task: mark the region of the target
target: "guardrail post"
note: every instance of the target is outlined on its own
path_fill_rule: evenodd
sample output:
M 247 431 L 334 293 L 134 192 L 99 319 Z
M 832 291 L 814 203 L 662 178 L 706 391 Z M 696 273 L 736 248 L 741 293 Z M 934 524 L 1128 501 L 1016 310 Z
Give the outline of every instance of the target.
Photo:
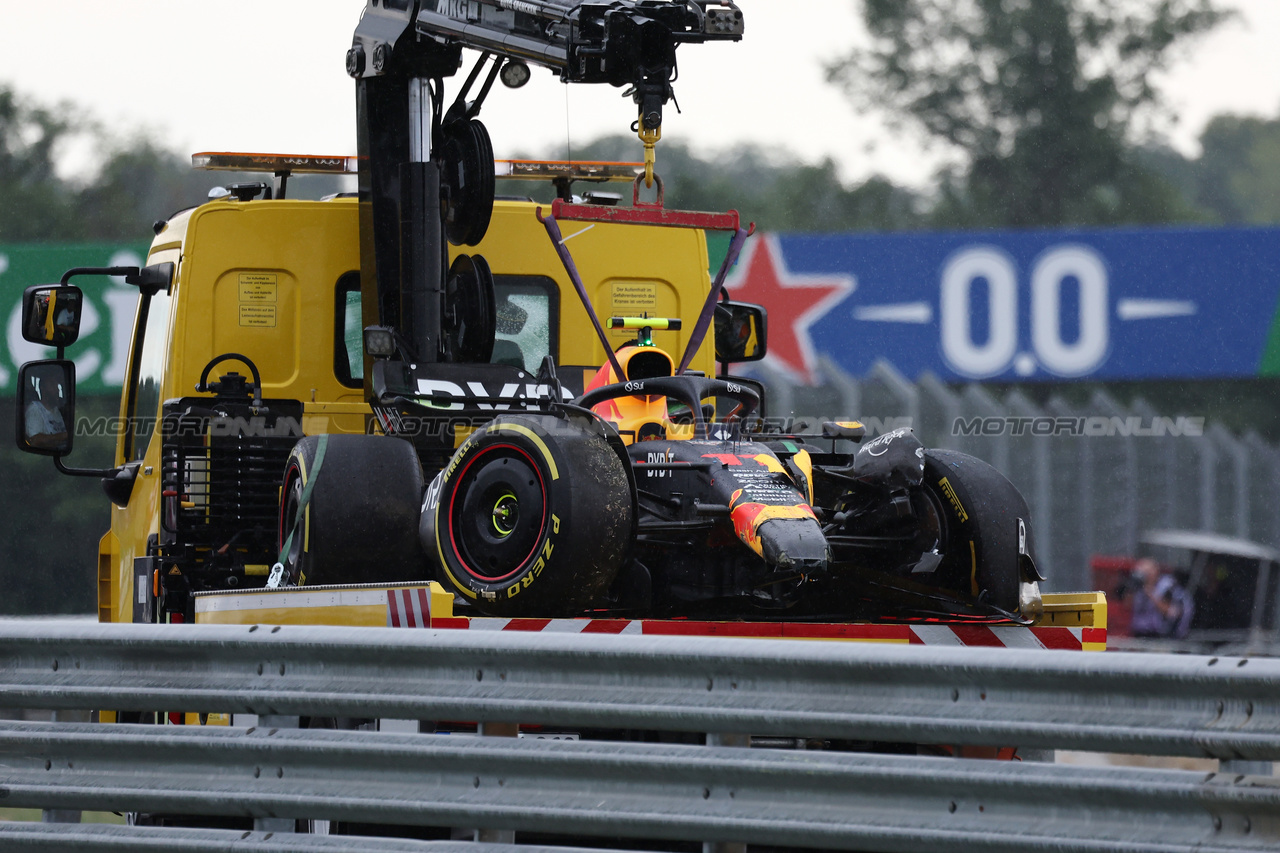
M 296 829 L 296 820 L 289 818 L 271 818 L 254 818 L 254 830 L 262 832 L 283 833 L 294 833 Z M 300 716 L 272 715 L 260 715 L 258 719 L 258 727 L 263 728 L 298 728 L 300 724 Z
M 479 828 L 474 831 L 474 841 L 480 843 L 506 844 L 510 845 L 515 843 L 515 830 L 504 830 Z M 517 738 L 519 731 L 519 725 L 512 723 L 482 722 L 478 726 L 477 733 L 481 736 Z
M 1226 774 L 1262 776 L 1270 776 L 1274 774 L 1274 762 L 1266 761 L 1236 760 L 1219 760 L 1219 772 Z
M 54 823 L 77 824 L 81 822 L 82 814 L 80 810 L 64 809 L 43 809 L 41 816 L 41 823 L 50 824 Z M 77 722 L 83 720 L 87 715 L 82 712 L 62 712 L 62 720 Z M 55 710 L 51 714 L 50 719 L 53 723 L 59 721 L 59 711 Z
M 751 748 L 751 738 L 749 734 L 731 733 L 708 733 L 706 737 L 706 746 L 713 746 Z M 747 846 L 745 842 L 703 842 L 703 853 L 746 853 Z

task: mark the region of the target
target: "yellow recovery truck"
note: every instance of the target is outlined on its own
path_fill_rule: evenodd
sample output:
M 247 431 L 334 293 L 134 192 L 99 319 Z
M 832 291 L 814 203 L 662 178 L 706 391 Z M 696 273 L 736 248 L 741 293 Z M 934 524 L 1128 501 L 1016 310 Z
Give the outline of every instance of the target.
M 731 0 L 519 3 L 369 0 L 346 61 L 358 89 L 359 157 L 196 154 L 196 167 L 268 173 L 274 181 L 230 184 L 208 202 L 159 222 L 144 268 L 80 268 L 24 294 L 23 334 L 59 352 L 20 370 L 18 445 L 53 457 L 60 472 L 100 479 L 113 508 L 98 562 L 98 614 L 103 622 L 353 624 L 407 627 L 727 635 L 1096 649 L 1106 646 L 1105 601 L 1097 594 L 1040 594 L 1030 513 L 1016 489 L 990 466 L 964 454 L 924 448 L 907 429 L 866 440 L 857 421 L 829 423 L 806 435 L 785 431 L 769 418 L 761 384 L 729 373 L 729 365 L 764 357 L 768 341 L 765 308 L 731 301 L 722 281 L 750 231 L 732 215 L 666 209 L 652 159 L 681 44 L 741 38 L 743 17 Z M 637 164 L 495 162 L 478 110 L 494 81 L 520 86 L 530 63 L 551 67 L 566 81 L 630 86 L 647 161 Z M 113 466 L 103 470 L 68 467 L 74 436 L 74 364 L 63 356 L 77 337 L 82 293 L 70 280 L 83 274 L 118 274 L 140 291 Z M 309 172 L 358 173 L 360 192 L 317 201 L 288 199 L 288 177 Z M 551 205 L 494 197 L 497 176 L 554 181 L 560 197 Z M 706 232 L 732 234 L 728 255 L 715 278 L 709 272 Z M 482 53 L 451 104 L 444 83 L 460 69 L 463 47 Z M 604 192 L 574 192 L 612 179 L 631 182 L 631 206 Z

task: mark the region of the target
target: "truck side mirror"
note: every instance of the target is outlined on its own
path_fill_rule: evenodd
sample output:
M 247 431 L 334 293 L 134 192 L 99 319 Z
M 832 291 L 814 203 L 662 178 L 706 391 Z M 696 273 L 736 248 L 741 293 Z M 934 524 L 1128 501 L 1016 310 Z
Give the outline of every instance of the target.
M 75 401 L 75 367 L 72 361 L 63 358 L 25 363 L 19 370 L 16 422 L 17 444 L 21 450 L 42 455 L 61 456 L 71 453 L 73 445 L 73 432 Z
M 63 347 L 73 344 L 78 338 L 83 302 L 82 290 L 73 285 L 33 285 L 24 290 L 22 302 L 22 332 L 24 339 L 32 343 Z
M 725 301 L 717 303 L 714 316 L 716 359 L 721 362 L 748 362 L 763 359 L 767 352 L 767 313 L 761 305 Z

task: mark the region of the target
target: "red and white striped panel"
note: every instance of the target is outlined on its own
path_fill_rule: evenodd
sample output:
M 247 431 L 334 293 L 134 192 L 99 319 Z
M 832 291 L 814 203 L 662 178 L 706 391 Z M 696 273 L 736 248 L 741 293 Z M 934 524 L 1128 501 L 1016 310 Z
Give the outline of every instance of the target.
M 689 636 L 717 636 L 886 642 L 911 644 L 1078 650 L 1103 650 L 1106 642 L 1106 628 L 1033 627 L 936 624 L 916 625 L 828 624 L 761 622 L 701 622 L 685 620 L 547 619 L 522 618 L 517 619 L 449 617 L 435 619 L 423 627 L 446 629 Z
M 438 627 L 433 625 L 429 606 L 430 594 L 427 588 L 419 587 L 415 588 L 391 588 L 387 590 L 387 627 L 427 628 Z

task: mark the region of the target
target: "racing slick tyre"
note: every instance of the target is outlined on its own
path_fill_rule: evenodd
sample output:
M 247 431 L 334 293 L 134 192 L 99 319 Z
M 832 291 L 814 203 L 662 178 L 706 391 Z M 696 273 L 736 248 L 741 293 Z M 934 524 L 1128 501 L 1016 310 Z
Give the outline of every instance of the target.
M 1018 489 L 995 468 L 979 459 L 956 451 L 931 449 L 926 451 L 923 483 L 939 516 L 943 559 L 936 573 L 947 587 L 1013 614 L 1020 612 L 1023 579 L 1035 580 L 1029 509 Z
M 473 602 L 480 612 L 497 616 L 575 616 L 596 602 L 612 583 L 629 550 L 635 513 L 627 469 L 598 421 L 581 418 L 566 420 L 546 415 L 509 415 L 498 417 L 470 436 L 430 486 L 423 510 L 421 536 L 424 550 L 437 555 L 445 583 Z
M 282 549 L 287 538 L 289 547 L 282 560 L 287 582 L 298 585 L 386 583 L 424 579 L 427 565 L 417 538 L 418 512 L 424 483 L 415 448 L 405 440 L 376 436 L 335 434 L 305 437 L 294 446 L 287 461 L 282 488 L 278 543 Z M 295 528 L 299 504 L 307 500 Z M 319 456 L 322 441 L 325 445 L 323 457 Z

